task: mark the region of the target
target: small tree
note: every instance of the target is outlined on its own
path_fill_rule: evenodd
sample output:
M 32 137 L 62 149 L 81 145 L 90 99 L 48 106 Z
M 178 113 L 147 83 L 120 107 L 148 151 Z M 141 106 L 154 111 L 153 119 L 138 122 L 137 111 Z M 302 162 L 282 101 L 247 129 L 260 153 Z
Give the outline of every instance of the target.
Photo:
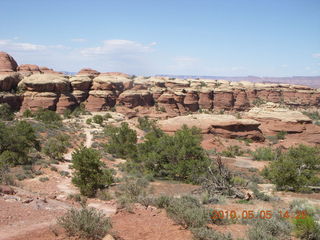
M 46 109 L 38 109 L 35 113 L 35 118 L 40 121 L 41 121 L 46 124 L 62 125 L 61 124 L 61 120 L 62 120 L 60 115 L 53 111 Z
M 104 131 L 108 138 L 108 143 L 106 146 L 106 150 L 110 153 L 115 155 L 119 157 L 128 157 L 133 155 L 136 151 L 137 136 L 136 131 L 130 129 L 128 124 L 126 123 L 121 123 L 121 125 L 119 128 L 111 126 L 112 125 L 107 126 Z
M 31 125 L 24 121 L 20 121 L 13 125 L 8 127 L 4 124 L 0 122 L 0 161 L 8 163 L 9 165 L 13 165 L 24 164 L 29 163 L 29 158 L 28 153 L 34 148 L 39 151 L 40 145 L 36 137 L 35 132 Z
M 293 147 L 289 149 L 287 153 L 281 154 L 279 158 L 271 163 L 270 167 L 264 170 L 266 177 L 276 184 L 278 188 L 283 189 L 299 191 L 306 189 L 310 185 L 315 185 L 319 184 L 320 180 L 317 174 L 320 163 L 320 150 L 319 148 L 304 146 L 306 145 L 300 145 L 297 147 Z
M 82 147 L 76 150 L 72 155 L 72 168 L 75 169 L 74 175 L 72 179 L 73 184 L 79 187 L 81 194 L 89 197 L 93 197 L 98 189 L 104 188 L 113 182 L 113 177 L 111 171 L 108 169 L 104 168 L 104 164 L 100 161 L 100 157 L 99 153 L 95 150 L 91 148 Z
M 0 120 L 9 121 L 13 120 L 14 118 L 14 113 L 12 111 L 10 106 L 6 103 L 2 104 L 0 104 Z

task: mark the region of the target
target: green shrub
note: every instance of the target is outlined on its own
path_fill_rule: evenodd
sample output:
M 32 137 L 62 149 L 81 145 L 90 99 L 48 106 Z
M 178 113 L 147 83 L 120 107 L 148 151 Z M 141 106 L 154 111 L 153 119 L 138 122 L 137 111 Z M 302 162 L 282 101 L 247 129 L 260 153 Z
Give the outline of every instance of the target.
M 67 152 L 68 148 L 69 145 L 70 147 L 70 141 L 69 143 L 70 138 L 69 136 L 64 134 L 60 134 L 55 137 L 51 137 L 46 143 L 43 149 L 43 152 L 48 156 L 53 159 L 58 160 L 63 160 L 63 157 L 66 152 Z
M 44 182 L 49 181 L 49 178 L 47 177 L 43 177 L 39 178 L 40 183 L 41 182 Z
M 287 135 L 287 132 L 283 131 L 281 131 L 276 134 L 277 139 L 282 140 L 284 140 L 286 135 Z
M 314 121 L 319 120 L 320 120 L 320 113 L 316 111 L 312 112 L 303 112 L 303 114 L 304 114 L 313 120 L 316 120 Z
M 196 240 L 232 240 L 232 238 L 231 234 L 227 234 L 227 235 L 220 233 L 210 228 L 206 227 L 201 227 L 197 228 L 192 228 L 191 230 Z
M 153 120 L 148 120 L 150 119 L 146 116 L 144 117 L 139 117 L 138 120 L 138 128 L 146 132 L 148 132 L 152 130 L 154 127 L 155 129 L 155 121 Z
M 259 160 L 267 161 L 271 161 L 275 159 L 277 155 L 273 149 L 269 147 L 261 147 L 252 152 L 253 159 L 256 160 L 261 161 Z
M 221 155 L 226 157 L 235 158 L 237 156 L 242 156 L 244 152 L 243 152 L 239 146 L 235 145 L 233 146 L 229 146 L 226 150 L 222 151 Z
M 30 109 L 26 109 L 23 113 L 23 117 L 28 118 L 34 117 L 34 115 Z
M 112 118 L 112 115 L 110 113 L 106 113 L 103 117 L 106 121 L 107 120 L 110 118 Z
M 49 124 L 57 126 L 61 126 L 62 124 L 62 120 L 60 115 L 53 111 L 46 109 L 38 109 L 35 113 L 35 118 L 40 121 L 46 124 Z
M 300 239 L 309 240 L 319 240 L 320 238 L 320 225 L 316 222 L 312 216 L 309 215 L 304 218 L 302 218 L 294 219 L 293 222 L 294 226 L 294 230 L 296 234 L 296 236 L 300 238 Z
M 319 177 L 317 175 L 318 171 L 318 167 L 320 163 L 320 149 L 316 147 L 309 147 L 304 145 L 300 145 L 297 147 L 290 147 L 287 153 L 282 153 L 277 160 L 271 162 L 270 166 L 263 171 L 263 174 L 275 184 L 276 184 L 277 188 L 289 190 L 300 191 L 306 188 L 311 185 L 314 185 L 320 181 Z
M 186 182 L 196 182 L 200 176 L 205 174 L 210 164 L 210 161 L 206 153 L 201 146 L 201 139 L 200 130 L 194 127 L 190 128 L 184 126 L 172 136 L 165 134 L 159 129 L 156 128 L 147 134 L 144 142 L 138 145 L 136 155 L 133 160 L 128 162 L 128 166 L 133 167 L 129 164 L 134 164 L 138 170 L 142 171 L 145 173 L 150 173 L 156 177 L 185 181 Z
M 61 171 L 58 173 L 62 176 L 67 177 L 71 174 L 69 172 L 65 171 Z
M 85 106 L 84 103 L 82 103 L 74 109 L 71 114 L 72 116 L 79 117 L 80 115 L 91 114 L 85 110 Z
M 126 177 L 123 182 L 123 183 L 119 185 L 119 192 L 117 192 L 117 195 L 121 197 L 122 199 L 126 199 L 128 202 L 133 203 L 138 201 L 139 197 L 144 196 L 142 197 L 146 196 L 146 189 L 149 183 L 146 179 L 142 178 Z
M 251 103 L 256 106 L 260 106 L 266 103 L 266 101 L 260 98 L 257 98 Z
M 69 109 L 65 109 L 63 112 L 63 116 L 66 120 L 67 119 L 71 118 L 72 114 L 72 111 Z
M 103 123 L 103 117 L 100 115 L 94 115 L 92 119 L 93 122 L 100 125 Z
M 136 151 L 137 136 L 136 131 L 130 129 L 128 124 L 126 123 L 121 123 L 121 125 L 119 128 L 111 126 L 111 125 L 106 126 L 104 130 L 105 135 L 108 137 L 108 143 L 105 148 L 106 148 L 106 151 L 117 156 L 117 157 L 121 157 L 124 158 L 132 156 Z
M 276 137 L 278 136 L 267 136 L 266 138 L 273 144 L 277 144 L 279 141 L 280 140 Z
M 34 130 L 30 124 L 24 121 L 20 121 L 10 126 L 6 126 L 4 123 L 0 122 L 0 162 L 6 163 L 10 165 L 15 165 L 21 164 L 23 165 L 28 164 L 32 161 L 28 154 L 35 149 L 40 151 L 40 145 L 38 141 Z
M 85 121 L 87 122 L 85 123 L 90 125 L 92 123 L 92 119 L 90 118 L 89 118 Z
M 285 238 L 290 235 L 291 230 L 291 226 L 289 222 L 287 222 L 285 218 L 283 218 L 277 214 L 275 211 L 272 216 L 272 218 L 268 219 L 261 219 L 259 218 L 255 219 L 251 219 L 250 222 L 251 226 L 248 232 L 248 236 L 249 240 L 274 240 L 281 239 Z
M 105 168 L 104 164 L 100 161 L 100 157 L 99 153 L 95 150 L 91 148 L 82 147 L 76 150 L 72 155 L 72 167 L 75 171 L 72 180 L 73 184 L 79 187 L 81 194 L 89 197 L 93 197 L 98 189 L 104 188 L 109 185 L 113 182 L 113 177 L 112 173 L 109 169 Z
M 205 226 L 208 222 L 210 218 L 210 215 L 209 210 L 201 206 L 199 200 L 193 197 L 189 196 L 184 196 L 178 199 L 172 199 L 172 200 L 169 205 L 166 209 L 169 216 L 177 223 L 185 227 L 190 228 L 196 228 Z
M 10 106 L 6 103 L 2 103 L 4 104 L 0 104 L 0 120 L 9 121 L 13 120 L 14 119 L 14 115 L 13 111 L 12 111 Z
M 172 197 L 166 196 L 167 195 L 163 195 L 159 196 L 159 197 L 155 199 L 154 204 L 157 206 L 155 207 L 162 208 L 167 208 L 170 204 L 171 200 L 172 202 Z
M 101 200 L 106 201 L 108 201 L 112 199 L 112 195 L 107 191 L 105 190 L 101 190 L 99 189 L 96 194 L 96 197 Z
M 66 231 L 68 235 L 77 237 L 82 238 L 98 240 L 103 238 L 107 234 L 111 228 L 111 221 L 101 211 L 91 208 L 85 207 L 81 209 L 74 209 L 69 210 L 66 214 L 58 219 L 58 224 L 63 227 Z

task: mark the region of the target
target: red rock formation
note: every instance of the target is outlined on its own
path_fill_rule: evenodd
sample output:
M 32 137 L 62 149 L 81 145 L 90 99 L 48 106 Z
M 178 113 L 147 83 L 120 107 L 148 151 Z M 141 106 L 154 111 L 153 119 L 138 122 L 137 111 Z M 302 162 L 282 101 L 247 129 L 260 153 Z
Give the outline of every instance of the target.
M 0 73 L 9 73 L 14 72 L 16 71 L 18 66 L 16 62 L 13 58 L 13 57 L 8 54 L 4 52 L 0 52 Z
M 97 71 L 90 68 L 84 68 L 80 70 L 77 74 L 78 75 L 84 75 L 93 76 L 95 77 L 99 75 L 101 73 Z
M 231 115 L 223 115 L 201 114 L 194 114 L 192 115 L 183 116 L 175 117 L 170 119 L 159 121 L 159 125 L 162 130 L 166 132 L 174 132 L 181 128 L 183 125 L 187 125 L 189 127 L 195 126 L 201 129 L 202 134 L 212 134 L 224 137 L 225 138 L 247 138 L 251 139 L 255 141 L 263 141 L 264 139 L 263 135 L 259 128 L 260 123 L 254 120 L 248 119 L 238 119 Z

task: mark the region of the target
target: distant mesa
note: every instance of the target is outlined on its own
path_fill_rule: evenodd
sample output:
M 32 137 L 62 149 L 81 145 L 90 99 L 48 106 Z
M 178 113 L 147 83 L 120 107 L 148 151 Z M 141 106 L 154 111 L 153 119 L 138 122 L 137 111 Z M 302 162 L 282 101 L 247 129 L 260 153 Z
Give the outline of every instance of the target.
M 16 61 L 15 61 L 13 57 L 8 54 L 4 52 L 0 52 L 0 73 L 8 73 L 15 72 L 17 69 L 18 65 Z

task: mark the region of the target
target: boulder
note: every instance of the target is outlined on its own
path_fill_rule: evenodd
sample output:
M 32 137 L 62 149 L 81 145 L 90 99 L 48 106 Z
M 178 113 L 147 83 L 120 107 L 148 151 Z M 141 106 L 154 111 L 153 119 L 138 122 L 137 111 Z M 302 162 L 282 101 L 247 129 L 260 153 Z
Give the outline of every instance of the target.
M 0 73 L 9 73 L 14 72 L 16 71 L 18 66 L 16 61 L 15 61 L 13 57 L 8 54 L 4 52 L 0 52 Z

